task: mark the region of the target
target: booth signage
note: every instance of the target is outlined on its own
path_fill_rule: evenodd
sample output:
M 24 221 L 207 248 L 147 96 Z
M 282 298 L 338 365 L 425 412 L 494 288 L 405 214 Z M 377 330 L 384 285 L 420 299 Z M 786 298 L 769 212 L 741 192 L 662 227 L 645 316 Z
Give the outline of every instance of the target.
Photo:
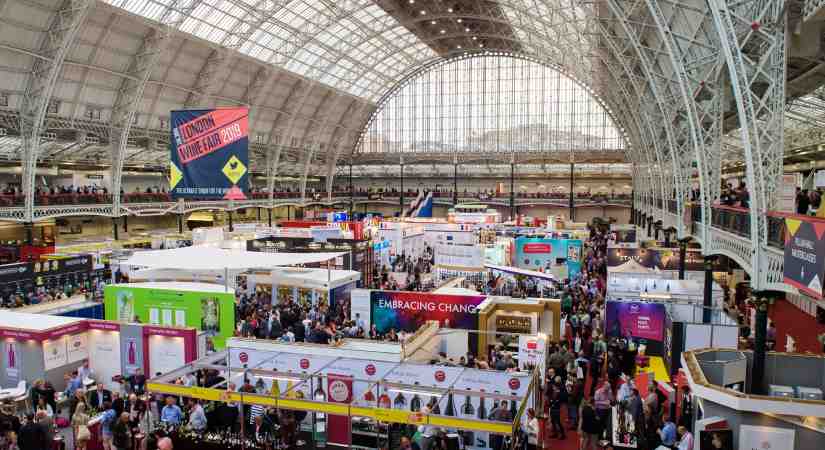
M 478 306 L 485 300 L 485 296 L 452 295 L 421 292 L 393 291 L 370 291 L 370 316 L 372 324 L 376 326 L 379 333 L 385 333 L 392 329 L 413 332 L 430 320 L 437 320 L 442 327 L 472 330 L 476 330 L 478 326 Z
M 514 260 L 518 268 L 549 271 L 552 267 L 561 264 L 567 264 L 568 276 L 572 277 L 577 275 L 581 269 L 581 258 L 583 243 L 580 239 L 555 239 L 523 237 L 519 237 L 514 240 L 515 254 Z
M 519 333 L 530 334 L 532 329 L 532 318 L 527 316 L 497 315 L 496 318 L 496 331 L 500 332 Z
M 663 328 L 664 330 L 666 312 L 664 304 L 656 303 L 613 301 L 608 301 L 606 307 L 606 336 L 611 337 L 620 337 L 652 340 L 661 343 L 664 338 Z
M 784 282 L 816 298 L 823 299 L 823 275 L 825 275 L 825 221 L 812 218 L 805 218 L 800 215 L 793 218 L 787 217 L 785 221 L 786 227 L 784 261 Z
M 249 165 L 248 152 L 248 123 L 249 111 L 247 107 L 171 111 L 170 163 L 171 164 L 170 191 L 173 198 L 187 198 L 194 197 L 233 200 L 243 200 L 247 198 Z

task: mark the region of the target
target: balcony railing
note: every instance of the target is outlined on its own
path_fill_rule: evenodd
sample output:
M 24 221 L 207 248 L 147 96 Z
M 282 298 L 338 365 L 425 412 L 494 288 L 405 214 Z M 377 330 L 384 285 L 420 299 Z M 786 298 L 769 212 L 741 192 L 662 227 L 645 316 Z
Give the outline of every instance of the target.
M 718 205 L 714 205 L 712 209 L 711 225 L 722 230 L 750 239 L 750 214 L 748 209 L 739 207 Z

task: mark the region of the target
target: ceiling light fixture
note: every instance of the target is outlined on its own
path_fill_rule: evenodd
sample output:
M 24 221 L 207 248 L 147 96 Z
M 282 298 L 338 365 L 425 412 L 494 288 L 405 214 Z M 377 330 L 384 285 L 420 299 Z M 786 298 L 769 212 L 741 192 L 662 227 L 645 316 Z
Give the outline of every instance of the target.
M 460 18 L 458 19 L 457 20 L 458 23 L 462 23 L 463 20 Z
M 448 13 L 452 13 L 453 12 L 453 8 L 448 8 Z
M 441 34 L 445 34 L 446 32 L 446 30 L 442 29 L 440 31 Z
M 471 31 L 469 27 L 467 28 L 465 28 L 466 33 L 467 32 L 470 32 Z
M 421 10 L 420 13 L 422 15 L 426 15 L 426 11 L 425 10 Z
M 431 22 L 432 25 L 436 25 L 437 22 L 434 20 L 432 21 Z

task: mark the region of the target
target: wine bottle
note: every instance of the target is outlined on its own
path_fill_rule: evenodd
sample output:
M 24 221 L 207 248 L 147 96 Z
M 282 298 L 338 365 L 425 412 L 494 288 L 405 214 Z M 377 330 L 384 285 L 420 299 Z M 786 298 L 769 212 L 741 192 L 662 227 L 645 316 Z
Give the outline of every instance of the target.
M 421 399 L 416 392 L 411 400 L 410 405 L 410 407 L 411 411 L 415 412 L 419 412 L 421 409 Z M 420 383 L 416 382 L 413 384 L 417 385 Z
M 475 412 L 474 407 L 473 407 L 469 393 L 472 390 L 469 388 L 467 388 L 468 393 L 465 397 L 465 401 L 462 408 L 462 413 L 466 416 L 473 417 Z
M 451 390 L 448 394 L 448 398 L 446 406 L 445 415 L 453 417 L 456 415 L 455 407 L 454 402 L 454 397 L 452 392 Z
M 486 407 L 485 406 L 484 389 L 482 389 L 480 398 L 479 402 L 479 406 L 477 412 L 477 418 L 480 420 L 485 420 L 487 417 Z
M 440 415 L 441 413 L 439 402 L 439 400 L 437 397 L 433 397 L 433 398 L 435 401 L 434 406 L 432 410 L 432 414 Z
M 385 387 L 384 391 L 383 392 L 379 397 L 378 402 L 378 407 L 381 408 L 389 409 L 392 407 L 390 398 Z
M 319 376 L 316 383 L 317 385 L 315 390 L 313 394 L 313 398 L 317 401 L 326 401 L 326 395 L 322 387 L 322 377 Z
M 511 418 L 515 418 L 518 413 L 518 409 L 517 405 L 516 400 L 511 400 L 510 409 L 510 416 Z M 516 393 L 512 393 L 513 397 L 518 395 Z
M 371 389 L 368 389 L 363 396 L 364 401 L 368 403 L 367 404 L 371 405 L 376 401 L 375 396 Z
M 270 395 L 273 397 L 278 398 L 280 397 L 280 391 L 279 382 L 277 379 L 273 379 L 272 382 L 272 386 L 270 391 Z
M 394 400 L 393 399 L 393 404 L 394 408 L 399 409 L 404 409 L 406 406 L 406 400 L 404 396 L 401 392 L 398 392 Z

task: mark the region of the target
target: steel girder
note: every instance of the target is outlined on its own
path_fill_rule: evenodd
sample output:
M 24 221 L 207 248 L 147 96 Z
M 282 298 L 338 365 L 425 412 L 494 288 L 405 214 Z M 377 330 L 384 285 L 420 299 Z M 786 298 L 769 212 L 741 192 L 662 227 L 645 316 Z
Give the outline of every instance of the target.
M 750 230 L 753 243 L 751 258 L 754 275 L 752 283 L 753 290 L 760 290 L 766 283 L 762 254 L 767 240 L 767 212 L 775 205 L 778 182 L 783 170 L 785 99 L 785 19 L 786 11 L 782 3 L 769 0 L 759 0 L 731 2 L 724 0 L 707 0 L 715 23 L 735 99 L 745 157 L 747 183 L 750 193 Z
M 63 63 L 70 50 L 74 48 L 75 40 L 78 31 L 84 22 L 92 6 L 92 0 L 67 0 L 62 3 L 52 19 L 39 53 L 47 58 L 36 58 L 27 82 L 20 113 L 20 129 L 22 141 L 23 164 L 22 171 L 22 187 L 25 198 L 24 211 L 25 221 L 34 221 L 35 175 L 43 126 Z

